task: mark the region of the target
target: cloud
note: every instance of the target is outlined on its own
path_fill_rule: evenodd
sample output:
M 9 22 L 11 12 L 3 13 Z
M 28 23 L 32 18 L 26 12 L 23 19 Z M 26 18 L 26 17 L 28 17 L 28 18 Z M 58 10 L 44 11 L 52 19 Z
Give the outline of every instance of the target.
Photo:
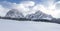
M 34 13 L 39 10 L 43 12 L 44 13 L 49 14 L 47 15 L 51 15 L 56 18 L 60 18 L 60 14 L 59 16 L 60 12 L 60 3 L 54 3 L 54 0 L 53 1 L 51 0 L 48 1 L 46 0 L 44 4 L 44 0 L 43 3 L 36 4 L 36 2 L 32 1 L 23 1 L 20 3 L 19 4 L 15 3 L 8 2 L 6 1 L 0 2 L 0 16 L 5 16 L 7 12 L 11 9 L 16 9 L 24 14 L 25 17 L 27 14 L 31 14 Z M 47 1 L 47 2 L 46 3 L 46 1 Z M 48 5 L 48 6 L 47 7 L 47 5 Z M 59 9 L 59 10 L 58 11 L 58 9 Z
M 49 1 L 46 3 L 44 3 L 48 5 L 49 6 L 45 6 L 44 4 L 38 4 L 32 9 L 35 10 L 33 9 L 38 10 L 42 11 L 42 12 L 52 16 L 55 18 L 60 18 L 60 2 L 59 0 L 57 4 L 56 2 L 54 3 L 49 3 Z M 55 1 L 53 1 L 53 2 L 54 2 Z M 50 4 L 47 4 L 48 3 Z M 51 0 L 51 1 L 52 1 L 52 0 Z
M 5 15 L 8 10 L 10 9 L 4 8 L 1 4 L 0 6 L 0 16 L 5 16 Z M 6 10 L 7 10 L 7 11 L 6 11 Z
M 9 10 L 14 8 L 16 4 L 14 3 L 9 2 L 5 1 L 1 2 L 0 3 L 0 16 L 5 16 L 6 14 Z
M 20 11 L 21 9 L 21 13 L 22 11 L 24 15 L 26 15 L 31 13 L 33 12 L 31 12 L 33 7 L 35 4 L 35 2 L 31 1 L 23 1 L 25 2 L 21 2 L 20 4 L 17 4 L 16 9 L 18 9 Z
M 16 3 L 6 2 L 8 1 L 2 1 L 4 2 L 0 2 L 0 5 L 4 6 L 3 7 L 11 9 L 12 8 L 16 6 Z
M 55 15 L 57 15 L 53 17 L 57 18 L 60 18 L 60 1 L 57 1 L 55 4 Z
M 56 2 L 56 9 L 59 10 L 60 10 L 60 1 Z
M 34 12 L 31 12 L 33 7 L 35 4 L 35 2 L 31 1 L 25 1 L 18 4 L 5 1 L 1 2 L 0 3 L 1 6 L 0 9 L 1 7 L 0 12 L 0 16 L 5 16 L 6 13 L 11 9 L 16 9 L 21 12 L 23 12 L 24 16 L 28 14 L 32 13 Z M 5 11 L 5 12 L 4 13 L 4 11 Z M 2 13 L 4 14 L 1 14 Z

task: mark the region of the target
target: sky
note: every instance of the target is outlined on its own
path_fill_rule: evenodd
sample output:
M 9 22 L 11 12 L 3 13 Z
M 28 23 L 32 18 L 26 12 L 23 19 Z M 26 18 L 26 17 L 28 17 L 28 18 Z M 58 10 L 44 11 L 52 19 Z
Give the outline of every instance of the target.
M 37 11 L 42 11 L 42 12 L 52 16 L 55 18 L 60 18 L 60 0 L 0 0 L 0 16 L 5 16 L 8 11 L 12 9 L 16 9 L 21 12 L 23 12 L 24 16 L 28 15 L 29 14 L 35 13 Z

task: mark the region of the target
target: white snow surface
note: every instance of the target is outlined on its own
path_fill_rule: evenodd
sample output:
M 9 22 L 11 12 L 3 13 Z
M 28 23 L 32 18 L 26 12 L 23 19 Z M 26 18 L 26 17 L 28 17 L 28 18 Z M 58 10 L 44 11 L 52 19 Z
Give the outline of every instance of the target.
M 40 22 L 28 21 L 20 21 L 12 20 L 8 20 L 0 19 L 0 31 L 60 31 L 60 24 L 52 23 L 44 22 Z

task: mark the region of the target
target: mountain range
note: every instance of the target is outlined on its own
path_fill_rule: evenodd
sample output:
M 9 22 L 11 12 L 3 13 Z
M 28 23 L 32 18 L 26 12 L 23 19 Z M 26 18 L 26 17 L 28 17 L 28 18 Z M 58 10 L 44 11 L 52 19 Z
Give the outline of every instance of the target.
M 41 11 L 37 11 L 33 14 L 29 14 L 25 16 L 24 17 L 23 12 L 20 12 L 16 9 L 12 9 L 8 11 L 5 17 L 17 18 L 26 18 L 37 19 L 50 19 L 54 18 L 50 15 L 46 14 Z

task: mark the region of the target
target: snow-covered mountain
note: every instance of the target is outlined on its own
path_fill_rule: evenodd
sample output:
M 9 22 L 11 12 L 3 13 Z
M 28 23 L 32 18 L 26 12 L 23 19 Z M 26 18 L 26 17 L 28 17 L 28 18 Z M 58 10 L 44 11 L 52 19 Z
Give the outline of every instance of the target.
M 54 18 L 52 16 L 44 13 L 40 11 L 38 11 L 34 14 L 30 14 L 25 17 L 27 18 L 38 19 L 47 19 Z
M 24 17 L 22 13 L 15 9 L 10 10 L 8 13 L 7 11 L 6 17 L 8 17 L 19 18 Z
M 47 19 L 54 18 L 52 16 L 44 13 L 40 11 L 38 11 L 33 14 L 29 14 L 25 16 L 25 18 L 37 19 Z M 19 12 L 18 10 L 14 9 L 10 10 L 6 15 L 6 17 L 9 17 L 20 18 L 24 17 L 23 13 L 24 12 Z

